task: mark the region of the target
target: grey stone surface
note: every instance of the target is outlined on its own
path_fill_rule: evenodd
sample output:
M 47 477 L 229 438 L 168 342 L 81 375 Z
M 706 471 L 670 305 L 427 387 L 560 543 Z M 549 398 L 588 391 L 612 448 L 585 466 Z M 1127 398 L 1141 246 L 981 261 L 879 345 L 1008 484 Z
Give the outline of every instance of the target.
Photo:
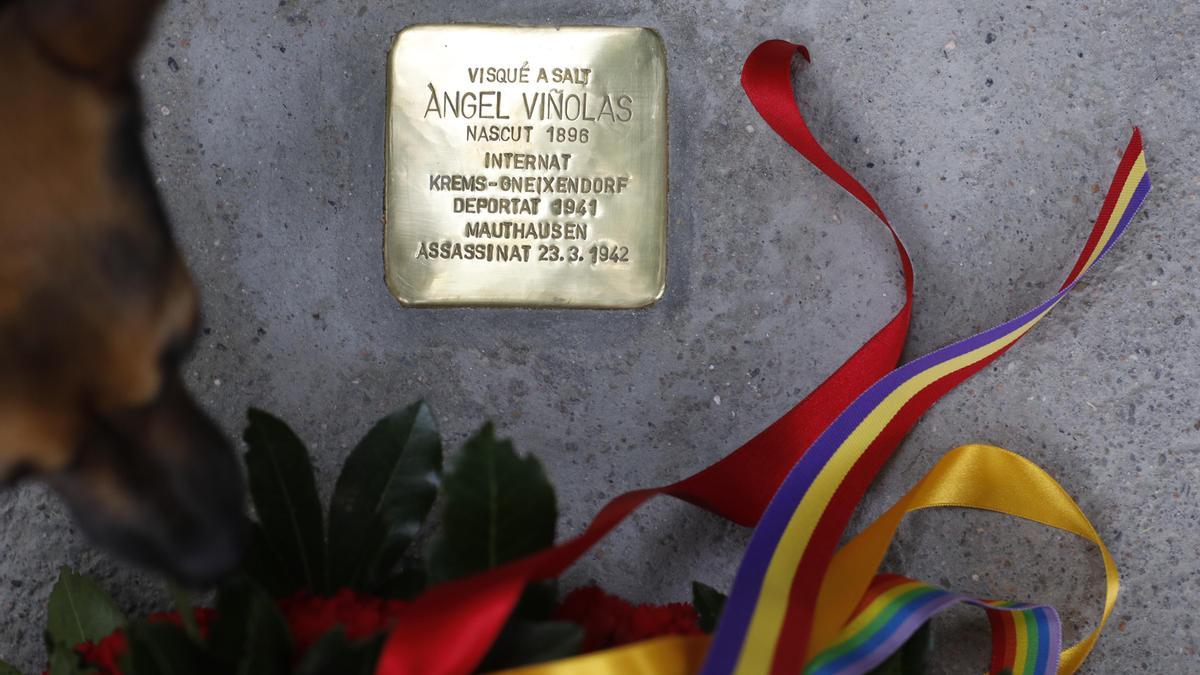
M 195 392 L 234 435 L 251 403 L 287 417 L 312 446 L 326 490 L 348 448 L 373 419 L 420 396 L 433 404 L 452 448 L 486 417 L 543 461 L 560 490 L 562 534 L 578 531 L 609 495 L 682 477 L 730 451 L 799 400 L 892 314 L 900 295 L 897 258 L 876 221 L 769 132 L 737 86 L 742 58 L 763 38 L 784 37 L 810 45 L 814 63 L 799 75 L 803 107 L 819 140 L 872 190 L 910 246 L 919 277 L 910 357 L 1004 320 L 1046 297 L 1064 275 L 1096 212 L 1132 124 L 1141 124 L 1156 185 L 1144 212 L 1103 266 L 1018 347 L 942 401 L 915 429 L 870 492 L 862 515 L 880 513 L 952 446 L 979 441 L 1008 447 L 1043 465 L 1074 495 L 1111 547 L 1124 581 L 1120 603 L 1087 668 L 1091 672 L 1196 672 L 1195 604 L 1200 597 L 1196 483 L 1200 469 L 1200 394 L 1197 390 L 1196 206 L 1200 191 L 1197 54 L 1200 9 L 1193 3 L 999 1 L 990 3 L 737 0 L 471 1 L 174 1 L 141 64 L 151 155 L 177 231 L 205 296 L 206 331 L 186 374 Z M 381 257 L 385 58 L 392 34 L 410 22 L 615 23 L 656 27 L 668 43 L 671 93 L 671 183 L 668 290 L 660 304 L 641 311 L 404 310 L 388 296 Z M 1064 534 L 986 514 L 920 514 L 905 525 L 887 567 L 975 593 L 1057 604 L 1071 639 L 1083 635 L 1099 614 L 1103 573 L 1096 551 Z M 43 660 L 40 632 L 55 565 L 69 563 L 97 575 L 134 614 L 163 601 L 153 578 L 128 572 L 83 542 L 56 501 L 35 485 L 0 496 L 0 654 L 32 670 Z M 594 581 L 635 600 L 682 600 L 692 578 L 727 588 L 749 533 L 692 508 L 664 500 L 647 506 L 567 575 L 568 585 Z M 985 621 L 965 611 L 939 622 L 944 672 L 979 672 L 986 659 Z

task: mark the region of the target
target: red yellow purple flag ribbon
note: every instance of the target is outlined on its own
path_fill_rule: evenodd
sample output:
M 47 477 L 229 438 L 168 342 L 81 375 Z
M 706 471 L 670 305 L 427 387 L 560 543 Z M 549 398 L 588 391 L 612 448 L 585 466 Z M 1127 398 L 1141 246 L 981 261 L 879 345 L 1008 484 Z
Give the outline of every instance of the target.
M 1027 312 L 992 329 L 933 352 L 892 371 L 854 400 L 806 451 L 780 487 L 757 526 L 739 570 L 703 672 L 709 675 L 725 674 L 793 673 L 802 669 L 810 655 L 818 593 L 837 544 L 858 501 L 900 437 L 944 393 L 994 360 L 1036 325 L 1116 242 L 1142 203 L 1150 187 L 1140 135 L 1135 129 L 1111 186 L 1104 208 L 1076 265 L 1058 293 Z M 745 70 L 777 68 L 790 61 L 779 44 L 755 49 Z
M 913 271 L 903 244 L 872 196 L 817 144 L 799 112 L 791 86 L 790 63 L 797 51 L 808 58 L 805 48 L 774 39 L 753 50 L 743 71 L 743 85 L 752 103 L 774 130 L 815 166 L 865 205 L 891 232 L 901 259 L 906 301 L 893 318 L 797 406 L 725 459 L 675 484 L 630 492 L 616 497 L 601 510 L 583 533 L 558 545 L 481 574 L 437 586 L 404 607 L 378 661 L 378 675 L 472 673 L 530 581 L 555 577 L 647 500 L 663 493 L 688 501 L 743 525 L 759 523 L 705 666 L 708 673 L 798 672 L 843 626 L 824 617 L 814 624 L 815 607 L 836 544 L 857 502 L 880 467 L 916 419 L 944 393 L 1000 355 L 1039 320 L 1116 240 L 1149 188 L 1136 130 L 1093 233 L 1059 294 L 1016 320 L 893 370 L 903 350 L 911 313 Z M 644 647 L 661 658 L 646 660 L 644 650 L 622 651 L 621 670 L 593 672 L 685 672 L 700 643 L 692 639 L 679 643 L 668 640 Z M 580 667 L 604 662 L 587 656 L 569 661 Z M 867 590 L 869 574 L 854 602 Z M 833 635 L 822 637 L 821 630 L 828 626 Z M 633 666 L 652 662 L 649 671 Z
M 1119 585 L 1115 564 L 1098 534 L 1068 493 L 1042 469 L 1012 452 L 987 445 L 969 445 L 948 452 L 910 491 L 838 551 L 822 586 L 816 627 L 829 636 L 821 651 L 804 666 L 807 675 L 863 673 L 879 665 L 935 613 L 955 604 L 966 603 L 985 609 L 994 635 L 989 673 L 1034 674 L 1075 671 L 1089 652 L 1114 607 Z M 975 508 L 1023 518 L 1071 533 L 1095 544 L 1102 556 L 1107 580 L 1104 607 L 1098 626 L 1089 636 L 1060 655 L 1061 631 L 1056 611 L 1051 607 L 975 598 L 893 574 L 875 574 L 905 514 L 936 507 Z M 662 638 L 549 663 L 504 671 L 504 675 L 693 675 L 710 642 L 707 637 L 682 636 Z

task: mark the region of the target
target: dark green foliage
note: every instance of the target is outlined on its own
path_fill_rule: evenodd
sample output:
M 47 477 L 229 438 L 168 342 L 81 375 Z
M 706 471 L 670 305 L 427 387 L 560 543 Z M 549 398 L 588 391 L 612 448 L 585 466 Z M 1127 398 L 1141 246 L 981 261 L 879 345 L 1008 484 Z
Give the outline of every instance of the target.
M 578 653 L 584 637 L 584 629 L 575 623 L 563 621 L 526 621 L 517 619 L 509 622 L 505 627 L 480 666 L 478 671 L 485 672 L 543 662 L 568 657 Z
M 309 649 L 294 671 L 295 675 L 372 675 L 383 638 L 379 638 L 355 643 L 349 641 L 342 630 L 336 629 L 327 634 Z
M 169 623 L 156 623 L 136 622 L 128 627 L 129 662 L 135 675 L 206 675 L 216 671 L 216 665 L 201 644 L 192 640 L 182 628 Z
M 931 622 L 926 622 L 893 654 L 883 663 L 872 671 L 869 675 L 922 675 L 929 670 L 928 659 L 932 649 L 932 639 Z
M 323 596 L 346 587 L 374 597 L 411 599 L 431 583 L 483 571 L 553 545 L 557 515 L 555 493 L 536 458 L 518 456 L 509 440 L 497 440 L 490 424 L 468 440 L 442 484 L 442 443 L 433 415 L 419 402 L 378 422 L 350 453 L 335 486 L 326 522 L 308 452 L 299 437 L 282 421 L 262 411 L 251 410 L 245 435 L 248 482 L 258 518 L 241 573 L 218 589 L 216 617 L 204 637 L 192 616 L 190 596 L 176 588 L 174 593 L 185 627 L 166 622 L 128 624 L 114 603 L 95 583 L 64 568 L 51 596 L 47 638 L 51 675 L 90 675 L 74 646 L 85 641 L 97 642 L 124 626 L 130 648 L 120 667 L 133 675 L 194 675 L 216 673 L 239 675 L 371 675 L 386 635 L 352 642 L 336 627 L 301 655 L 294 654 L 291 635 L 274 599 L 302 590 Z M 480 667 L 486 670 L 524 665 L 574 655 L 582 642 L 583 630 L 575 624 L 551 620 L 558 599 L 555 580 L 530 584 Z M 412 546 L 442 488 L 444 519 L 427 560 L 413 557 Z
M 286 624 L 272 600 L 266 592 L 247 580 L 235 580 L 221 589 L 217 601 L 217 616 L 208 639 L 208 646 L 214 657 L 224 665 L 223 671 L 240 675 L 270 675 L 290 672 L 291 640 Z
M 304 444 L 284 422 L 262 411 L 251 409 L 248 414 L 249 424 L 243 435 L 249 449 L 245 455 L 251 494 L 262 529 L 281 566 L 276 572 L 286 577 L 289 586 L 309 588 L 318 593 L 328 592 L 329 586 L 326 570 L 323 518 L 310 460 Z
M 50 675 L 74 675 L 85 672 L 81 667 L 79 655 L 74 651 L 75 645 L 88 641 L 97 642 L 115 630 L 126 626 L 126 619 L 110 596 L 91 578 L 78 574 L 65 566 L 60 569 L 59 577 L 50 595 L 45 633 Z
M 127 622 L 123 614 L 108 594 L 92 579 L 76 573 L 64 566 L 60 568 L 59 578 L 50 594 L 46 629 L 51 643 L 70 647 L 86 641 L 97 641 L 119 628 L 124 627 Z
M 695 580 L 692 585 L 693 595 L 693 605 L 697 613 L 699 626 L 705 633 L 712 633 L 716 627 L 727 598 L 724 594 L 711 587 Z
M 352 587 L 367 591 L 377 590 L 388 578 L 422 526 L 436 498 L 442 469 L 442 446 L 437 426 L 427 406 L 419 402 L 379 421 L 358 444 L 346 460 L 336 484 L 329 513 L 329 560 L 334 585 Z
M 274 597 L 281 597 L 303 586 L 298 574 L 294 573 L 293 566 L 285 566 L 280 557 L 275 551 L 268 539 L 261 523 L 252 523 L 250 540 L 241 564 L 241 570 L 266 590 Z
M 434 582 L 457 578 L 488 569 L 537 551 L 553 543 L 557 514 L 554 490 L 536 458 L 518 456 L 509 440 L 496 440 L 492 425 L 487 424 L 466 443 L 444 480 L 443 493 L 445 502 L 442 531 L 435 541 L 429 557 L 429 572 Z

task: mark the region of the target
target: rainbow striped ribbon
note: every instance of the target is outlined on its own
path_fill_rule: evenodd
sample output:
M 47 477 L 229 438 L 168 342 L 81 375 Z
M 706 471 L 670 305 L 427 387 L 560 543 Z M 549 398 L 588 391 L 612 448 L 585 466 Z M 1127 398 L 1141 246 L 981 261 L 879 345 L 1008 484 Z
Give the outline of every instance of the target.
M 1052 607 L 978 599 L 898 575 L 883 574 L 876 577 L 863 599 L 854 617 L 845 627 L 835 643 L 815 657 L 804 669 L 805 675 L 832 675 L 869 669 L 879 665 L 935 614 L 956 604 L 968 604 L 987 610 L 995 639 L 990 671 L 997 673 L 1006 671 L 1017 674 L 1053 672 L 1061 646 L 1061 626 L 1057 613 Z
M 1061 625 L 1055 608 L 1043 605 L 1026 605 L 1019 603 L 996 601 L 987 601 L 985 606 L 993 633 L 993 651 L 989 673 L 1012 673 L 1016 675 L 1030 675 L 1038 673 L 1052 673 L 1057 671 L 1059 662 L 1058 655 L 1061 650 Z
M 1145 199 L 1150 187 L 1140 135 L 1135 128 L 1093 232 L 1068 279 L 1053 297 L 1023 314 L 992 329 L 933 352 L 892 371 L 863 393 L 817 438 L 786 478 L 757 526 L 741 565 L 703 670 L 706 675 L 782 673 L 799 672 L 820 645 L 809 645 L 818 588 L 853 508 L 885 459 L 888 444 L 875 442 L 885 435 L 903 434 L 939 396 L 999 356 L 1036 325 L 1113 246 Z M 1057 667 L 1058 653 L 1045 660 L 1023 661 L 1026 673 L 1049 673 Z M 837 662 L 837 673 L 853 673 L 868 670 L 871 652 L 861 659 Z

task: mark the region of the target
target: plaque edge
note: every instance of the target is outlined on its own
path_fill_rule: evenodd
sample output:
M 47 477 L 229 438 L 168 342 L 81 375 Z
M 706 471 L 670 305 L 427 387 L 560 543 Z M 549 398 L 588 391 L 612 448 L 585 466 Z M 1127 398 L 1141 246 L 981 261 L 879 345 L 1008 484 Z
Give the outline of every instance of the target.
M 405 25 L 397 31 L 388 50 L 387 64 L 386 121 L 384 171 L 384 242 L 383 249 L 385 283 L 391 296 L 404 308 L 424 310 L 474 308 L 487 309 L 630 311 L 653 307 L 665 297 L 669 265 L 670 179 L 671 154 L 670 149 L 670 86 L 668 53 L 664 37 L 657 29 L 649 26 L 592 24 L 511 24 L 479 22 L 445 23 L 416 22 Z M 536 29 L 549 31 L 603 29 L 649 35 L 660 58 L 663 86 L 663 113 L 664 202 L 661 212 L 661 254 L 656 283 L 644 294 L 639 294 L 631 303 L 615 304 L 593 303 L 511 302 L 484 300 L 476 302 L 445 299 L 432 299 L 399 287 L 401 277 L 388 252 L 388 243 L 391 239 L 390 178 L 393 138 L 391 118 L 394 89 L 395 62 L 402 38 L 406 33 L 453 28 Z

